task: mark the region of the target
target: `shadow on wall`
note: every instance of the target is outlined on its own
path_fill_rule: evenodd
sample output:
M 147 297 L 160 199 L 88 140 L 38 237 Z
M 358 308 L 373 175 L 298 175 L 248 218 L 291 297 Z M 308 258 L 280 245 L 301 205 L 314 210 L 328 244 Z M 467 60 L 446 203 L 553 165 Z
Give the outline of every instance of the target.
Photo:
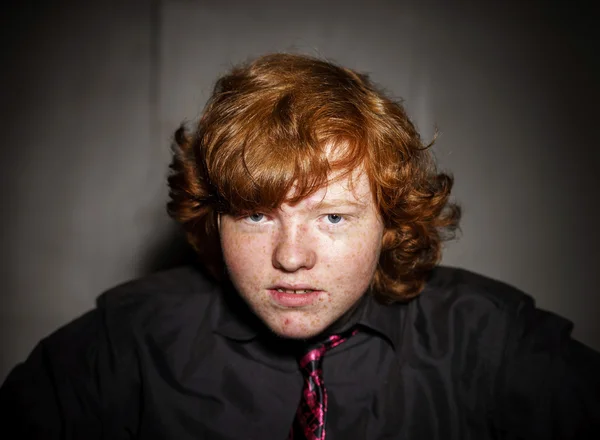
M 179 266 L 188 264 L 197 263 L 197 254 L 187 242 L 185 235 L 179 226 L 175 224 L 171 224 L 154 246 L 144 257 L 140 266 L 141 276 L 159 271 L 166 270 Z

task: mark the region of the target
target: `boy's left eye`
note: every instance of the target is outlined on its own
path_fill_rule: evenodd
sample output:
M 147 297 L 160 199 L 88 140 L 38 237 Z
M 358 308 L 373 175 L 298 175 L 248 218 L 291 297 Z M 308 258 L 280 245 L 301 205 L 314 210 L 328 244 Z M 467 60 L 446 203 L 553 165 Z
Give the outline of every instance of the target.
M 248 216 L 248 219 L 252 222 L 259 222 L 264 218 L 264 214 L 260 213 L 253 213 Z
M 342 219 L 342 216 L 335 214 L 328 214 L 327 217 L 328 221 L 333 224 L 339 223 Z

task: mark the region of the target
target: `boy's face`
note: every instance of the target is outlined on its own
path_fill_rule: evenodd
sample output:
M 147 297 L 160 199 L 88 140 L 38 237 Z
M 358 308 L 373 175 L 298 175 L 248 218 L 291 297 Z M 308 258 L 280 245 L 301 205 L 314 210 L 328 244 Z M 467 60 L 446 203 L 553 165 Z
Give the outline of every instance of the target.
M 336 181 L 295 205 L 284 204 L 275 211 L 258 213 L 240 218 L 229 215 L 222 216 L 220 222 L 220 235 L 224 258 L 230 278 L 239 293 L 263 322 L 279 336 L 291 338 L 309 338 L 322 332 L 350 309 L 363 296 L 373 277 L 380 254 L 383 225 L 374 202 L 367 176 L 357 170 L 353 176 Z

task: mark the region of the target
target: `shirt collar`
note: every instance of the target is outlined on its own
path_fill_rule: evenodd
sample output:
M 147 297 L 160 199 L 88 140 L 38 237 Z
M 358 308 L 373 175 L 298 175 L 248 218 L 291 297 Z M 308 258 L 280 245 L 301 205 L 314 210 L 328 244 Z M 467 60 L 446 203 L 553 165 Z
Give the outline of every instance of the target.
M 384 304 L 377 300 L 373 295 L 369 293 L 365 296 L 364 306 L 357 322 L 358 325 L 375 332 L 389 341 L 395 350 L 400 350 L 403 331 L 403 326 L 406 320 L 404 318 L 406 311 L 407 303 L 400 303 Z

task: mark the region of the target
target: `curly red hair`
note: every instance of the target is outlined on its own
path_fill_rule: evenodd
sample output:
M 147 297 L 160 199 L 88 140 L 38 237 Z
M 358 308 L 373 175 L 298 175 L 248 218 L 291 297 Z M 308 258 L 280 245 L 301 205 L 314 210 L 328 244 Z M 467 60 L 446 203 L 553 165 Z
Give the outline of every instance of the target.
M 401 104 L 387 97 L 373 85 L 367 76 L 323 60 L 300 55 L 270 54 L 235 68 L 218 80 L 196 129 L 189 133 L 182 125 L 175 134 L 174 154 L 169 179 L 170 195 L 168 213 L 183 226 L 189 241 L 213 275 L 220 279 L 224 271 L 217 227 L 219 213 L 245 213 L 273 209 L 285 202 L 294 203 L 326 185 L 332 170 L 348 172 L 362 166 L 369 178 L 373 195 L 385 225 L 379 264 L 371 284 L 373 294 L 382 302 L 405 301 L 419 294 L 430 271 L 441 259 L 441 242 L 453 237 L 460 217 L 460 208 L 449 200 L 453 179 L 448 174 L 438 173 L 429 146 L 424 144 Z M 327 160 L 327 148 L 343 146 L 343 155 L 333 163 Z

